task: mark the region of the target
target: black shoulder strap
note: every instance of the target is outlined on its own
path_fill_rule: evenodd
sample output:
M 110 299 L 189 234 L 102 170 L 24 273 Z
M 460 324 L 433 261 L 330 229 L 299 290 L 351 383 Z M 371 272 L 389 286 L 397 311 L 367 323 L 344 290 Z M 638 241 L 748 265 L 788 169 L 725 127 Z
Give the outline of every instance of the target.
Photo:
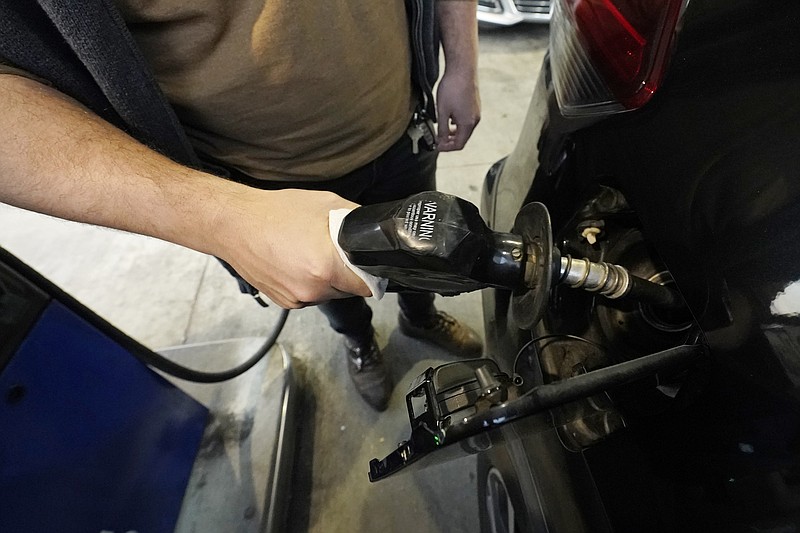
M 406 10 L 409 23 L 411 49 L 412 53 L 412 80 L 419 90 L 421 99 L 421 107 L 426 117 L 436 121 L 436 109 L 434 101 L 433 88 L 439 76 L 439 50 L 440 42 L 438 25 L 436 21 L 434 0 L 406 0 Z
M 100 115 L 121 127 L 143 142 L 182 163 L 197 166 L 199 162 L 174 112 L 156 82 L 112 0 L 41 0 L 27 2 L 0 0 L 0 54 L 13 64 L 53 83 L 55 87 L 85 104 Z

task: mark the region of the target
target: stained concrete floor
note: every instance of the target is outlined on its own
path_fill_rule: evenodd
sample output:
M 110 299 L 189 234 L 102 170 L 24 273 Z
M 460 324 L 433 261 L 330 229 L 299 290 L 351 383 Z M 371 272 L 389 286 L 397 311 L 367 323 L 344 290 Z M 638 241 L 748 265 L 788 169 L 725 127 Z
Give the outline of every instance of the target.
M 371 304 L 375 313 L 374 323 L 396 385 L 388 411 L 379 415 L 364 405 L 351 387 L 338 340 L 319 311 L 313 308 L 292 312 L 279 340 L 292 358 L 303 385 L 303 413 L 298 436 L 288 526 L 291 532 L 349 532 L 353 531 L 478 532 L 478 520 L 474 458 L 465 458 L 370 485 L 367 479 L 368 460 L 388 454 L 408 433 L 404 397 L 409 382 L 427 367 L 454 359 L 449 354 L 430 348 L 395 331 L 397 309 L 396 298 L 392 295 Z M 66 222 L 0 205 L 0 244 L 130 336 L 155 349 L 205 341 L 267 335 L 277 315 L 276 308 L 263 309 L 248 298 L 239 294 L 230 278 L 212 258 L 167 243 L 135 235 Z M 481 30 L 479 64 L 483 119 L 465 151 L 441 155 L 439 163 L 439 189 L 462 197 L 479 205 L 481 184 L 490 165 L 513 149 L 547 43 L 548 29 L 541 26 L 521 26 L 513 28 Z M 479 293 L 438 299 L 438 306 L 483 332 Z

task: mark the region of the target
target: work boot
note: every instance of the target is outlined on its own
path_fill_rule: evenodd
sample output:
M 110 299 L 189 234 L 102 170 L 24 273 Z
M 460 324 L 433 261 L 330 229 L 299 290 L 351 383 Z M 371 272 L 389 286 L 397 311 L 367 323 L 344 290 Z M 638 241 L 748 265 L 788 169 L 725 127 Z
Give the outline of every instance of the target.
M 400 331 L 406 335 L 422 340 L 430 342 L 456 355 L 467 357 L 481 357 L 483 346 L 477 333 L 446 313 L 438 311 L 430 321 L 422 324 L 415 324 L 401 311 L 398 319 Z
M 348 365 L 348 371 L 358 393 L 369 405 L 378 411 L 383 411 L 387 408 L 392 389 L 390 379 L 379 348 L 373 334 L 368 344 L 360 344 L 357 340 L 344 336 L 344 345 L 347 353 Z

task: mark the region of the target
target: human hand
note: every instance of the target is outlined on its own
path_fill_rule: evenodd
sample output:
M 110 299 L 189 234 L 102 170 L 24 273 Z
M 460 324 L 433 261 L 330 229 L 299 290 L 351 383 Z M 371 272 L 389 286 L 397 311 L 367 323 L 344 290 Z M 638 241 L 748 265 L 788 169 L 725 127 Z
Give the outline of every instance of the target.
M 214 254 L 225 260 L 245 279 L 276 304 L 285 308 L 299 308 L 353 295 L 370 296 L 370 291 L 363 281 L 343 263 L 331 240 L 328 225 L 328 212 L 334 209 L 353 208 L 358 206 L 332 193 L 291 189 L 270 191 L 248 189 L 237 195 L 233 202 L 220 212 L 221 250 Z
M 480 101 L 477 83 L 475 76 L 454 69 L 450 69 L 445 71 L 437 89 L 437 105 L 438 127 L 437 144 L 439 151 L 445 152 L 461 150 L 466 144 L 480 120 Z

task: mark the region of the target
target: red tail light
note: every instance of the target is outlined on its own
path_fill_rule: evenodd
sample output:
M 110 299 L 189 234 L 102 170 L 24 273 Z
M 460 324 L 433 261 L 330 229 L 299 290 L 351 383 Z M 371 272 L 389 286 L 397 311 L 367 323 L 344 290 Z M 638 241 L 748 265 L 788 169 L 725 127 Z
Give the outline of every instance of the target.
M 561 112 L 568 117 L 619 112 L 641 107 L 651 98 L 663 80 L 680 15 L 688 0 L 555 0 L 551 25 L 550 50 L 551 66 L 556 94 Z

